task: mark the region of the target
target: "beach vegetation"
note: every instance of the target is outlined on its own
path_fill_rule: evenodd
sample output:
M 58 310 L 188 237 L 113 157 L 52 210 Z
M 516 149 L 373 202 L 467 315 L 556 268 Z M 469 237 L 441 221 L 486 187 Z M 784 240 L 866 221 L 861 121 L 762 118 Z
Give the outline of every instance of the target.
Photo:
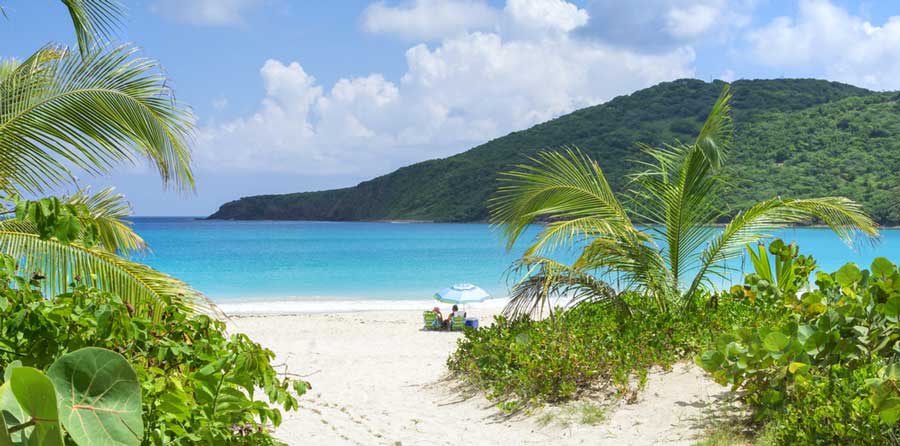
M 144 161 L 156 168 L 164 184 L 186 192 L 194 189 L 189 146 L 195 120 L 187 107 L 178 103 L 157 61 L 137 56 L 137 49 L 129 45 L 111 45 L 108 40 L 124 11 L 117 0 L 64 0 L 78 39 L 78 49 L 49 44 L 23 60 L 5 60 L 0 65 L 0 198 L 3 214 L 8 217 L 0 221 L 0 251 L 15 258 L 23 270 L 31 270 L 47 278 L 40 283 L 48 296 L 63 292 L 76 276 L 95 287 L 120 294 L 139 310 L 158 313 L 163 300 L 181 300 L 202 307 L 210 307 L 201 296 L 181 281 L 124 258 L 147 249 L 142 239 L 133 232 L 126 218 L 131 212 L 127 202 L 109 188 L 93 194 L 76 186 L 75 171 L 96 175 L 107 173 L 122 165 Z M 66 197 L 51 197 L 30 201 L 20 198 L 38 196 L 74 186 L 75 192 Z
M 465 383 L 482 391 L 504 411 L 517 411 L 548 403 L 560 403 L 590 395 L 612 395 L 630 401 L 645 386 L 649 371 L 655 368 L 666 369 L 701 352 L 723 332 L 735 326 L 767 320 L 773 316 L 744 297 L 721 299 L 716 306 L 702 306 L 690 313 L 674 314 L 663 311 L 639 294 L 629 292 L 620 296 L 635 315 L 626 319 L 601 303 L 585 302 L 564 311 L 559 311 L 554 318 L 533 319 L 529 316 L 513 319 L 498 314 L 492 324 L 475 330 L 466 330 L 448 361 L 449 370 Z
M 8 60 L 0 63 L 0 201 L 3 218 L 0 222 L 0 370 L 6 371 L 1 388 L 13 392 L 0 395 L 1 418 L 9 429 L 0 429 L 0 444 L 26 445 L 87 444 L 203 445 L 276 445 L 272 430 L 280 424 L 283 411 L 295 410 L 309 384 L 271 366 L 275 354 L 241 334 L 228 335 L 215 307 L 188 284 L 133 260 L 148 249 L 145 241 L 131 229 L 129 204 L 109 187 L 96 193 L 77 187 L 75 171 L 96 175 L 111 172 L 123 164 L 145 162 L 156 168 L 164 184 L 186 193 L 194 189 L 189 146 L 195 121 L 188 108 L 178 103 L 158 62 L 138 56 L 135 46 L 108 43 L 124 11 L 117 0 L 63 0 L 75 27 L 78 49 L 49 44 L 22 61 Z M 112 364 L 134 384 L 127 396 L 111 390 L 95 403 L 128 404 L 128 419 L 105 420 L 114 411 L 95 411 L 82 418 L 83 404 L 73 404 L 85 376 L 99 363 Z M 33 199 L 68 187 L 75 189 L 71 194 Z M 19 413 L 37 407 L 42 413 Z M 44 420 L 62 419 L 61 426 Z M 112 430 L 98 433 L 99 425 Z
M 719 336 L 712 348 L 697 356 L 696 361 L 719 382 L 741 391 L 740 395 L 754 410 L 754 421 L 768 424 L 768 430 L 776 444 L 845 444 L 876 445 L 897 444 L 900 433 L 900 361 L 900 274 L 896 265 L 884 258 L 876 258 L 867 271 L 850 262 L 831 274 L 816 272 L 815 287 L 800 294 L 780 294 L 777 287 L 758 285 L 766 280 L 752 277 L 755 300 L 786 309 L 785 316 L 762 325 L 744 324 Z M 731 298 L 745 297 L 747 293 L 739 287 Z
M 125 444 L 168 445 L 280 445 L 272 436 L 272 429 L 281 423 L 283 411 L 297 410 L 299 397 L 309 388 L 309 383 L 271 365 L 275 354 L 241 334 L 226 335 L 224 323 L 204 314 L 197 314 L 178 301 L 167 302 L 158 318 L 137 314 L 131 305 L 117 295 L 75 282 L 67 292 L 49 299 L 42 293 L 41 278 L 17 271 L 11 258 L 2 256 L 0 263 L 0 370 L 11 371 L 18 367 L 45 370 L 53 380 L 54 364 L 71 354 L 87 348 L 103 348 L 122 356 L 132 369 L 138 394 L 132 401 L 140 401 L 137 416 L 144 430 L 135 430 L 140 441 Z M 69 435 L 83 445 L 69 427 L 64 425 Z
M 644 169 L 632 175 L 626 192 L 615 194 L 600 165 L 575 147 L 561 152 L 541 152 L 529 163 L 501 175 L 499 189 L 489 204 L 492 222 L 502 227 L 510 249 L 530 225 L 541 222 L 542 228 L 514 268 L 525 273 L 525 278 L 514 286 L 506 315 L 513 317 L 551 310 L 554 299 L 565 295 L 577 301 L 587 299 L 623 307 L 620 291 L 633 291 L 654 303 L 661 311 L 693 312 L 705 297 L 716 295 L 715 279 L 728 279 L 728 262 L 743 256 L 746 245 L 762 239 L 784 225 L 817 222 L 826 225 L 848 244 L 878 235 L 877 225 L 859 204 L 842 196 L 798 199 L 776 196 L 736 212 L 721 198 L 733 180 L 725 171 L 732 144 L 731 93 L 726 85 L 693 142 L 652 147 L 638 144 L 649 161 L 640 162 Z M 563 264 L 549 257 L 560 248 L 580 249 L 580 254 L 573 264 Z M 614 275 L 622 290 L 613 290 L 603 280 Z M 723 217 L 733 215 L 722 227 L 715 226 Z
M 707 429 L 693 446 L 763 446 L 768 443 L 758 441 L 742 429 L 742 426 L 724 422 L 721 422 Z
M 775 444 L 836 444 L 870 435 L 867 444 L 883 444 L 895 436 L 900 407 L 896 392 L 897 320 L 899 272 L 887 259 L 877 259 L 869 273 L 849 264 L 833 274 L 816 273 L 816 289 L 809 288 L 809 277 L 817 267 L 814 258 L 800 255 L 798 246 L 777 240 L 767 246 L 759 245 L 775 228 L 812 222 L 824 224 L 849 245 L 871 241 L 878 235 L 877 225 L 858 203 L 843 197 L 794 198 L 775 196 L 740 210 L 722 200 L 733 181 L 726 168 L 733 143 L 729 91 L 726 86 L 692 142 L 658 146 L 639 145 L 646 159 L 622 193 L 615 193 L 599 164 L 575 147 L 559 152 L 541 152 L 531 162 L 501 176 L 498 192 L 489 203 L 493 222 L 501 226 L 511 249 L 529 225 L 540 223 L 541 230 L 511 271 L 522 278 L 512 285 L 511 302 L 490 328 L 466 332 L 447 364 L 462 380 L 482 390 L 503 409 L 518 410 L 538 403 L 567 401 L 606 388 L 627 401 L 635 399 L 652 367 L 671 368 L 675 362 L 693 358 L 720 381 L 741 390 L 759 426 L 766 426 L 766 441 Z M 728 280 L 735 260 L 748 255 L 753 268 L 743 284 L 722 290 L 715 283 Z M 573 263 L 559 262 L 552 257 L 565 249 L 577 253 Z M 809 415 L 810 410 L 833 398 L 843 400 Z M 741 441 L 724 434 L 714 442 Z
M 599 425 L 608 419 L 608 408 L 604 405 L 586 401 L 570 403 L 550 411 L 546 409 L 536 417 L 536 422 L 541 426 L 555 425 L 561 427 L 569 427 L 574 424 L 587 425 Z

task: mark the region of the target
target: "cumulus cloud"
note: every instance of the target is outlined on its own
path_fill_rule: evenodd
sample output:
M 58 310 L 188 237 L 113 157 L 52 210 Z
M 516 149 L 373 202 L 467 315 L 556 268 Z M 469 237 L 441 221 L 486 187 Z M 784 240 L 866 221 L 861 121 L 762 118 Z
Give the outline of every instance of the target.
M 588 12 L 564 0 L 508 0 L 502 9 L 492 7 L 485 0 L 415 0 L 408 3 L 390 6 L 382 1 L 370 5 L 363 14 L 363 29 L 370 33 L 392 35 L 411 40 L 435 41 L 451 37 L 456 37 L 469 32 L 495 32 L 507 35 L 524 34 L 567 33 L 586 24 L 589 19 Z
M 748 34 L 751 50 L 757 61 L 773 67 L 819 72 L 828 78 L 877 89 L 900 89 L 900 60 L 897 56 L 900 48 L 900 16 L 891 17 L 882 25 L 875 25 L 825 0 L 800 0 L 796 17 L 781 16 L 774 19 L 767 25 Z
M 150 5 L 150 10 L 168 19 L 184 23 L 207 26 L 224 26 L 241 24 L 243 15 L 252 8 L 260 4 L 260 0 L 158 0 Z
M 408 39 L 432 40 L 455 35 L 469 31 L 486 30 L 496 25 L 499 13 L 483 0 L 415 0 L 396 6 L 391 6 L 382 1 L 374 3 L 367 8 L 363 14 L 363 28 L 368 32 L 378 34 L 392 34 Z
M 268 60 L 260 71 L 266 94 L 255 114 L 224 122 L 211 122 L 201 131 L 196 156 L 200 167 L 288 171 L 312 175 L 346 174 L 375 175 L 417 161 L 455 154 L 482 142 L 665 80 L 693 76 L 694 53 L 689 47 L 647 54 L 590 40 L 572 38 L 571 33 L 589 19 L 581 10 L 562 0 L 510 0 L 503 11 L 510 23 L 495 32 L 466 32 L 444 39 L 438 45 L 417 44 L 406 51 L 406 73 L 394 82 L 378 74 L 340 79 L 329 88 L 320 84 L 299 62 Z M 508 33 L 502 29 L 529 29 L 554 30 L 546 33 Z
M 591 23 L 583 30 L 583 34 L 602 39 L 608 42 L 633 48 L 659 50 L 664 50 L 692 43 L 705 38 L 723 40 L 729 38 L 737 31 L 747 26 L 750 22 L 757 0 L 651 0 L 624 2 L 617 0 L 595 0 L 590 2 L 587 11 L 592 18 Z
M 557 31 L 568 32 L 583 26 L 589 22 L 589 14 L 575 5 L 562 0 L 508 0 L 504 11 L 508 16 L 513 26 L 519 26 L 530 29 L 545 29 Z

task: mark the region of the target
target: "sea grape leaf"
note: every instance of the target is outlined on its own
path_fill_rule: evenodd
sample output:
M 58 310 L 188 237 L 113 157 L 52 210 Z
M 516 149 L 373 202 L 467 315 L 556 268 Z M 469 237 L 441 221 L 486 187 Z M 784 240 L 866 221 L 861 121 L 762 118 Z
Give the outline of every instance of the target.
M 792 362 L 788 367 L 788 369 L 791 374 L 795 374 L 799 372 L 803 372 L 809 368 L 809 365 L 801 362 Z
M 884 377 L 887 379 L 900 380 L 900 362 L 897 362 L 890 364 L 884 368 L 883 373 Z
M 763 341 L 763 345 L 766 350 L 770 352 L 778 352 L 782 350 L 789 344 L 790 340 L 787 336 L 780 332 L 776 331 L 772 331 L 766 335 Z
M 847 263 L 835 272 L 835 279 L 837 283 L 844 287 L 847 287 L 861 280 L 862 278 L 862 274 L 858 266 L 854 263 Z
M 698 357 L 697 364 L 701 366 L 705 370 L 709 372 L 717 370 L 722 364 L 726 359 L 724 355 L 720 352 L 715 350 L 705 352 Z
M 10 379 L 12 370 L 18 367 L 22 367 L 22 362 L 19 360 L 13 360 L 7 367 L 4 372 L 3 382 L 8 382 Z
M 15 396 L 12 391 L 8 381 L 0 387 L 0 416 L 7 426 L 19 425 L 28 421 L 29 417 L 24 411 L 18 403 Z M 18 445 L 25 444 L 27 436 L 33 428 L 28 428 L 11 434 L 11 440 Z
M 878 406 L 876 409 L 880 417 L 885 424 L 892 425 L 900 419 L 900 398 L 894 397 L 890 397 L 884 399 Z
M 120 354 L 101 348 L 87 347 L 65 355 L 57 359 L 48 370 L 48 374 L 56 387 L 60 405 L 62 426 L 79 445 L 112 446 L 140 445 L 143 435 L 141 408 L 141 390 L 135 372 L 128 362 Z
M 35 424 L 28 436 L 26 445 L 33 446 L 64 446 L 61 427 L 60 428 L 56 394 L 53 383 L 42 371 L 29 367 L 17 367 L 12 370 L 9 383 L 12 392 L 20 406 L 27 415 L 26 421 L 34 420 Z
M 873 260 L 871 265 L 871 269 L 872 273 L 878 276 L 885 277 L 889 276 L 893 273 L 895 268 L 892 262 L 886 258 L 882 257 L 878 257 Z
M 893 322 L 900 319 L 900 296 L 893 296 L 887 300 L 884 305 L 884 314 L 887 318 Z

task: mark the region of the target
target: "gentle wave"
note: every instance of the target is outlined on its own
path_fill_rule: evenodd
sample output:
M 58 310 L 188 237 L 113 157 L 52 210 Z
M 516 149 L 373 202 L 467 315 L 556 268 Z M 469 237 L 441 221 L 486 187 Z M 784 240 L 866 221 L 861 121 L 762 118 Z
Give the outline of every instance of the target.
M 374 311 L 412 311 L 416 310 L 425 311 L 437 306 L 447 311 L 451 306 L 431 300 L 346 300 L 334 299 L 314 300 L 298 299 L 260 300 L 234 300 L 224 301 L 217 304 L 220 309 L 229 316 L 249 316 L 280 315 L 304 313 L 332 313 Z M 463 306 L 468 310 L 498 310 L 504 307 L 508 301 L 505 297 L 478 303 L 467 304 Z

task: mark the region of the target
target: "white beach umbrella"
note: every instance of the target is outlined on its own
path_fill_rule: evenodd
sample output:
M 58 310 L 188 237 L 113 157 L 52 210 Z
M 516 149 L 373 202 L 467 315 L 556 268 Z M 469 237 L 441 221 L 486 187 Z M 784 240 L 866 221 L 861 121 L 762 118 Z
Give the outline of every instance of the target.
M 461 284 L 457 284 L 441 290 L 434 295 L 435 299 L 441 302 L 451 304 L 463 304 L 483 302 L 486 299 L 490 298 L 490 295 L 484 290 L 472 284 L 466 283 Z

